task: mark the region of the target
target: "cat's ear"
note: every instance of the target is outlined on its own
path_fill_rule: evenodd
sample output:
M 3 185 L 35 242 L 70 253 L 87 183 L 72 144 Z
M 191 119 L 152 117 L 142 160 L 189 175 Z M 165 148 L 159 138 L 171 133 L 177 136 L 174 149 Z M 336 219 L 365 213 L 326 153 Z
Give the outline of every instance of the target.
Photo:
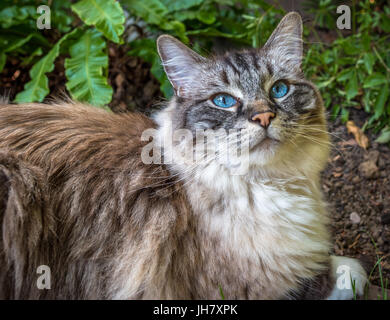
M 280 63 L 285 64 L 293 68 L 300 68 L 303 54 L 302 31 L 303 29 L 301 16 L 296 12 L 291 12 L 284 16 L 264 46 L 264 49 L 266 49 L 274 59 Z
M 201 71 L 200 65 L 207 60 L 195 52 L 173 37 L 168 35 L 162 35 L 157 40 L 157 47 L 165 72 L 175 91 L 176 95 L 183 97 L 190 96 L 194 89 L 194 82 L 199 81 L 199 75 Z

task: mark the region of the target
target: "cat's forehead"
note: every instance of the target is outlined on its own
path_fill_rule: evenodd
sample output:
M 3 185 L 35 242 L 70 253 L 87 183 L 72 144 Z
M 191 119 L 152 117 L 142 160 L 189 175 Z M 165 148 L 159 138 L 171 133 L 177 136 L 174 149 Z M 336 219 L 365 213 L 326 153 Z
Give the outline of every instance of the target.
M 233 51 L 229 51 L 221 55 L 214 57 L 212 63 L 206 67 L 206 72 L 210 72 L 210 76 L 215 82 L 217 76 L 220 87 L 221 86 L 225 86 L 234 87 L 240 90 L 245 94 L 251 94 L 258 90 L 268 81 L 275 81 L 279 79 L 291 77 L 291 72 L 282 66 L 278 64 L 274 58 L 268 54 L 267 50 L 257 49 L 244 49 L 246 50 Z

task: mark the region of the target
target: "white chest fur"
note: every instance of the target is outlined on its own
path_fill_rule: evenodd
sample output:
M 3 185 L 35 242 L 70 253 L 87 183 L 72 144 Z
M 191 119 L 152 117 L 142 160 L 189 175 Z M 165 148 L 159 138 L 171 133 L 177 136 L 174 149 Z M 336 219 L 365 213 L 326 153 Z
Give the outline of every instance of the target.
M 219 254 L 227 256 L 234 261 L 234 268 L 239 268 L 242 275 L 249 281 L 261 278 L 260 272 L 264 272 L 264 285 L 268 285 L 265 281 L 275 281 L 283 288 L 281 274 L 286 280 L 285 286 L 290 287 L 297 278 L 308 278 L 323 268 L 323 264 L 328 258 L 329 246 L 329 234 L 326 227 L 328 219 L 320 193 L 313 183 L 304 178 L 284 179 L 263 179 L 259 177 L 237 176 L 230 175 L 210 166 L 202 172 L 196 172 L 187 186 L 187 191 L 194 211 L 198 218 L 198 227 L 202 233 L 219 240 Z M 203 248 L 207 251 L 209 247 L 205 240 Z M 248 267 L 248 263 L 259 267 Z

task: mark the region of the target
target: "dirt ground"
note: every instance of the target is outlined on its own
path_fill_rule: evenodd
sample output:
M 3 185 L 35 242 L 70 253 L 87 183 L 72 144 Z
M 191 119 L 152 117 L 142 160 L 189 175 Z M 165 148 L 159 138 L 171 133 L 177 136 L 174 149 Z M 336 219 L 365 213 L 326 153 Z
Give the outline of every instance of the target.
M 384 278 L 390 279 L 390 149 L 388 145 L 374 143 L 376 135 L 368 130 L 367 134 L 370 144 L 366 151 L 358 145 L 351 134 L 347 132 L 346 126 L 338 119 L 333 122 L 329 121 L 329 130 L 332 135 L 333 149 L 326 168 L 322 176 L 323 191 L 328 202 L 332 220 L 331 228 L 334 235 L 334 254 L 360 258 L 373 268 L 378 259 L 382 258 L 381 265 Z M 351 109 L 350 119 L 354 121 L 358 127 L 362 127 L 367 116 L 362 110 Z M 378 267 L 376 268 L 371 277 L 371 282 L 380 286 Z
M 370 145 L 367 150 L 361 148 L 347 131 L 346 126 L 338 119 L 329 123 L 329 129 L 332 135 L 333 149 L 326 168 L 322 176 L 322 184 L 325 197 L 328 202 L 332 221 L 331 227 L 334 238 L 334 254 L 360 258 L 365 261 L 369 269 L 373 268 L 378 259 L 382 259 L 380 264 L 384 278 L 390 279 L 390 148 L 386 145 L 381 145 L 374 142 L 376 135 L 369 131 L 366 133 L 370 141 Z M 113 101 L 110 106 L 114 112 L 140 111 L 149 114 L 152 110 L 155 103 L 161 100 L 161 95 L 158 83 L 149 72 L 149 66 L 137 58 L 131 57 L 125 54 L 124 50 L 111 47 L 109 51 L 110 57 L 110 82 L 114 89 Z M 21 91 L 24 85 L 29 79 L 27 68 L 20 68 L 19 61 L 10 59 L 0 75 L 0 94 L 7 94 L 12 100 L 17 92 Z M 63 60 L 57 59 L 55 70 L 49 77 L 50 89 L 54 97 L 60 95 L 64 90 L 64 77 Z M 350 109 L 351 119 L 361 128 L 367 116 L 362 110 Z M 380 286 L 378 267 L 373 272 L 371 279 L 372 283 Z

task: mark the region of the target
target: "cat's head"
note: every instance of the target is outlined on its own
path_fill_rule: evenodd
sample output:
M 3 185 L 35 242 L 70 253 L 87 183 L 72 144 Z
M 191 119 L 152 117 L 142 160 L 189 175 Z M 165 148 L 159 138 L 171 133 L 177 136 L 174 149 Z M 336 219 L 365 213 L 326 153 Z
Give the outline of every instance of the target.
M 200 129 L 226 129 L 241 129 L 240 138 L 249 141 L 251 162 L 266 165 L 277 160 L 293 160 L 297 155 L 302 158 L 314 157 L 313 161 L 322 164 L 324 156 L 327 152 L 328 137 L 321 98 L 315 86 L 304 78 L 301 68 L 303 51 L 302 40 L 302 21 L 300 15 L 294 12 L 286 15 L 279 24 L 262 49 L 247 49 L 240 51 L 230 51 L 222 55 L 207 58 L 199 55 L 171 36 L 163 35 L 158 38 L 157 46 L 166 73 L 173 86 L 175 93 L 170 105 L 163 113 L 162 122 L 171 121 L 174 129 L 187 129 L 193 132 Z

